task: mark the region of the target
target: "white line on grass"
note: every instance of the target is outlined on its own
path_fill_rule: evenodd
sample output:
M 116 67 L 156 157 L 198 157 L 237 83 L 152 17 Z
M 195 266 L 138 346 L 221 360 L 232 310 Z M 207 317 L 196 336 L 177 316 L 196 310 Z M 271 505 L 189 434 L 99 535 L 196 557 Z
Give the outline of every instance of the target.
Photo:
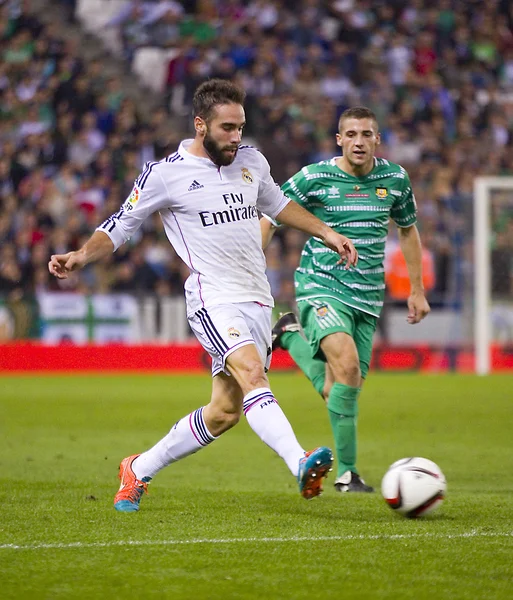
M 81 542 L 65 543 L 39 543 L 19 545 L 15 544 L 6 544 L 0 545 L 0 550 L 29 550 L 52 549 L 70 549 L 105 548 L 129 546 L 167 546 L 205 544 L 273 543 L 302 542 L 372 540 L 404 540 L 420 538 L 441 539 L 454 539 L 484 537 L 513 537 L 513 532 L 483 532 L 474 530 L 465 533 L 457 534 L 432 533 L 392 534 L 368 534 L 340 536 L 317 536 L 269 537 L 257 538 L 253 537 L 243 538 L 172 540 L 122 540 L 118 541 L 85 543 Z

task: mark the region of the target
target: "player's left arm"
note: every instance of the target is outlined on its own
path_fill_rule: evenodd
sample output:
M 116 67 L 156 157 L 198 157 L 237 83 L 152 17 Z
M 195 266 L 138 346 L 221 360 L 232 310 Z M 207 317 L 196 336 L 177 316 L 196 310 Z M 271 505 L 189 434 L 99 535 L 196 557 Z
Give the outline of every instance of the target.
M 408 306 L 408 323 L 413 324 L 420 322 L 430 311 L 429 304 L 425 296 L 422 268 L 422 249 L 420 237 L 416 224 L 417 218 L 417 207 L 410 180 L 406 171 L 401 168 L 402 182 L 402 194 L 397 199 L 391 209 L 390 215 L 398 226 L 399 240 L 400 246 L 406 262 L 410 281 L 411 292 L 407 302 Z
M 270 243 L 273 237 L 275 232 L 278 228 L 278 224 L 265 215 L 260 218 L 260 224 L 262 239 L 262 249 L 265 250 Z
M 302 172 L 300 171 L 283 184 L 281 190 L 284 195 L 285 199 L 293 200 L 304 208 L 308 208 L 308 199 L 300 189 L 304 184 L 304 178 Z M 260 221 L 262 240 L 262 248 L 265 250 L 270 243 L 276 231 L 280 226 L 276 219 L 263 212 Z M 264 170 L 265 176 L 260 185 L 261 195 L 265 198 L 269 195 L 273 200 L 277 192 L 277 185 L 274 181 L 270 173 L 270 169 L 264 164 Z M 282 204 L 281 209 L 285 206 Z
M 274 225 L 281 224 L 290 226 L 322 240 L 325 245 L 338 253 L 340 257 L 339 264 L 345 262 L 347 270 L 352 266 L 356 266 L 358 259 L 358 253 L 350 239 L 336 232 L 302 206 L 308 200 L 295 184 L 302 176 L 300 171 L 294 176 L 280 189 L 271 176 L 269 165 L 266 159 L 261 154 L 261 179 L 259 189 L 259 201 L 257 205 L 260 211 L 274 221 Z M 262 244 L 269 243 L 272 236 L 267 224 L 262 231 Z M 291 191 L 290 195 L 294 200 L 290 199 L 287 189 Z
M 399 243 L 406 262 L 409 276 L 411 289 L 408 301 L 408 315 L 407 319 L 408 323 L 413 324 L 420 322 L 430 311 L 430 307 L 425 295 L 422 272 L 422 249 L 420 237 L 418 230 L 415 224 L 408 227 L 399 227 L 398 231 L 399 235 Z
M 346 269 L 357 265 L 358 259 L 358 253 L 350 239 L 336 232 L 322 221 L 302 207 L 294 201 L 290 201 L 281 211 L 276 217 L 279 222 L 304 232 L 310 235 L 318 238 L 329 248 L 338 253 L 340 257 L 339 264 L 346 261 Z

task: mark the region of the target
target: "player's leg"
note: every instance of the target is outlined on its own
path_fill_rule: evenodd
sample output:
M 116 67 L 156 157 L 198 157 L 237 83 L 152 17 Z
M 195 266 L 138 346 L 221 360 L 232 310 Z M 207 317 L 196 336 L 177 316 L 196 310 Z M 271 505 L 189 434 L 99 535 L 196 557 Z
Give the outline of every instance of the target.
M 212 358 L 213 383 L 211 400 L 207 406 L 201 407 L 179 420 L 163 438 L 147 451 L 139 455 L 133 455 L 124 459 L 120 466 L 119 477 L 122 482 L 114 500 L 115 508 L 120 511 L 137 511 L 142 496 L 152 478 L 164 467 L 193 453 L 208 445 L 220 435 L 238 422 L 242 409 L 242 401 L 243 395 L 238 384 L 223 373 L 224 355 L 239 345 L 238 335 L 230 335 L 237 330 L 232 327 L 225 327 L 225 321 L 229 321 L 231 316 L 219 311 L 221 326 L 226 330 L 222 336 L 206 309 L 202 309 L 188 319 L 193 331 L 202 345 Z M 249 338 L 241 343 L 253 343 Z
M 265 370 L 266 363 L 270 360 L 270 309 L 254 303 L 242 303 L 235 305 L 217 306 L 208 310 L 202 309 L 198 314 L 198 319 L 194 318 L 190 319 L 191 326 L 212 357 L 213 374 L 224 372 L 226 376 L 230 375 L 238 386 L 241 396 L 240 406 L 237 406 L 238 414 L 243 409 L 250 425 L 257 435 L 283 458 L 293 473 L 297 475 L 299 459 L 304 456 L 304 451 L 298 443 L 286 418 L 271 392 Z M 226 411 L 222 409 L 219 401 L 214 401 L 204 408 L 205 427 L 215 436 L 225 428 L 227 420 Z
M 297 477 L 299 461 L 306 453 L 297 440 L 289 422 L 275 398 L 270 388 L 270 384 L 264 371 L 264 366 L 256 346 L 252 344 L 239 349 L 228 357 L 226 361 L 227 368 L 242 390 L 243 400 L 242 404 L 244 413 L 250 426 L 257 435 L 284 460 L 293 475 Z
M 265 372 L 269 367 L 271 355 L 270 324 L 270 309 L 254 303 L 245 303 L 239 307 L 251 334 L 254 343 L 238 349 L 226 357 L 226 366 L 230 373 L 237 381 L 243 393 L 243 410 L 249 424 L 255 433 L 285 461 L 292 474 L 298 478 L 301 494 L 307 498 L 318 495 L 322 489 L 322 479 L 331 468 L 332 457 L 330 449 L 320 448 L 310 453 L 306 453 L 299 443 L 287 418 L 273 395 Z
M 114 500 L 115 510 L 129 512 L 138 510 L 141 497 L 153 477 L 166 466 L 200 450 L 205 447 L 238 422 L 242 409 L 242 393 L 236 381 L 223 373 L 219 373 L 213 379 L 211 400 L 207 406 L 198 409 L 178 421 L 164 437 L 151 448 L 141 454 L 128 457 L 122 461 L 120 469 L 121 486 Z
M 141 454 L 133 463 L 133 471 L 139 479 L 146 478 L 152 478 L 166 466 L 200 450 L 209 444 L 239 421 L 242 404 L 242 394 L 237 383 L 222 372 L 213 378 L 211 399 L 207 405 L 196 410 L 185 416 L 174 424 L 169 433 L 149 450 Z
M 288 351 L 293 360 L 311 382 L 313 386 L 320 396 L 324 398 L 325 376 L 325 361 L 312 357 L 312 351 L 311 347 L 305 338 L 301 335 L 299 323 L 295 314 L 291 312 L 281 315 L 272 330 L 272 349 L 274 350 L 279 347 Z
M 356 348 L 356 352 L 358 359 L 360 375 L 359 381 L 357 387 L 361 390 L 369 369 L 372 353 L 372 343 L 377 324 L 377 319 L 373 316 L 358 310 L 352 311 L 355 325 L 352 339 Z M 366 492 L 373 491 L 370 487 L 366 485 L 360 477 L 356 478 L 352 475 L 351 482 L 348 489 L 345 482 L 337 479 L 336 486 L 339 491 L 362 491 Z M 339 364 L 345 359 L 338 357 L 331 360 L 332 365 L 336 362 Z M 357 408 L 359 400 L 359 392 L 357 398 Z M 343 374 L 339 373 L 339 379 Z M 351 472 L 357 474 L 356 470 Z
M 319 298 L 300 302 L 299 306 L 302 326 L 311 345 L 313 356 L 321 356 L 328 362 L 324 390 L 331 426 L 334 438 L 338 462 L 337 489 L 344 485 L 344 491 L 373 491 L 370 487 L 365 485 L 359 476 L 356 468 L 358 399 L 360 391 L 361 379 L 359 357 L 357 348 L 353 338 L 355 327 L 355 314 L 351 308 L 333 299 Z M 349 484 L 338 484 L 339 479 L 349 480 Z
M 336 444 L 336 451 L 338 462 L 337 478 L 349 471 L 356 473 L 358 396 L 360 392 L 360 371 L 357 351 L 353 338 L 348 333 L 340 332 L 335 332 L 328 335 L 321 340 L 320 346 L 326 358 L 333 377 L 333 383 L 329 392 L 327 405 L 331 426 Z
M 353 337 L 348 336 L 339 340 L 328 336 L 321 346 L 330 363 L 330 370 L 333 374 L 334 381 L 328 396 L 328 406 L 333 429 L 338 428 L 340 446 L 336 452 L 340 454 L 337 478 L 334 484 L 337 490 L 343 492 L 372 492 L 373 488 L 367 485 L 357 472 L 356 465 L 358 404 L 360 391 L 369 368 L 372 350 L 372 339 L 376 326 L 376 318 L 356 310 L 354 316 L 355 325 Z M 332 413 L 338 410 L 351 413 L 351 397 L 354 397 L 354 426 L 351 416 L 337 419 L 337 415 Z M 347 369 L 339 366 L 348 361 L 353 366 L 354 376 L 348 374 Z M 358 362 L 359 370 L 355 367 L 354 360 L 355 349 Z M 340 382 L 352 386 L 341 388 Z M 352 393 L 351 387 L 358 390 Z M 350 357 L 346 356 L 349 348 Z M 359 378 L 355 375 L 359 371 Z

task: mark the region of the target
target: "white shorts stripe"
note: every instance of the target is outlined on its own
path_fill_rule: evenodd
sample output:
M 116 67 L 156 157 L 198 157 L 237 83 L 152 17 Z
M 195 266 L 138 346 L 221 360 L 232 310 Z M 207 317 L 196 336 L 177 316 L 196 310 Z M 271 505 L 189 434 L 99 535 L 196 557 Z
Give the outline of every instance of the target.
M 206 336 L 219 355 L 221 355 L 221 356 L 225 353 L 225 349 L 219 346 L 217 341 L 215 337 L 212 336 L 209 330 L 207 325 L 205 323 L 204 316 L 198 313 L 198 316 L 202 324 L 204 332 Z
M 216 330 L 208 316 L 205 309 L 200 309 L 197 314 L 203 326 L 206 335 L 212 344 L 216 349 L 222 356 L 228 349 L 227 345 Z
M 230 376 L 229 370 L 225 367 L 225 363 L 229 356 L 244 345 L 254 344 L 257 348 L 264 367 L 269 369 L 271 358 L 271 307 L 261 305 L 256 302 L 245 302 L 241 303 L 209 306 L 208 311 L 203 308 L 188 317 L 190 327 L 212 360 L 212 371 L 213 377 L 222 371 Z

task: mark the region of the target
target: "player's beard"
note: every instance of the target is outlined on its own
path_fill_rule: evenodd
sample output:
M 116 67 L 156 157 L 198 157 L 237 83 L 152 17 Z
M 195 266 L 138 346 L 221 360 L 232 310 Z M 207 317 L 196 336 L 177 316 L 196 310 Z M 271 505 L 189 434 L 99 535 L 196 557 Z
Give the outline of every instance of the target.
M 235 158 L 237 153 L 230 155 L 224 153 L 223 150 L 228 150 L 232 148 L 228 147 L 220 147 L 219 145 L 207 131 L 203 140 L 203 145 L 205 150 L 210 157 L 213 162 L 218 166 L 227 166 L 231 164 Z

